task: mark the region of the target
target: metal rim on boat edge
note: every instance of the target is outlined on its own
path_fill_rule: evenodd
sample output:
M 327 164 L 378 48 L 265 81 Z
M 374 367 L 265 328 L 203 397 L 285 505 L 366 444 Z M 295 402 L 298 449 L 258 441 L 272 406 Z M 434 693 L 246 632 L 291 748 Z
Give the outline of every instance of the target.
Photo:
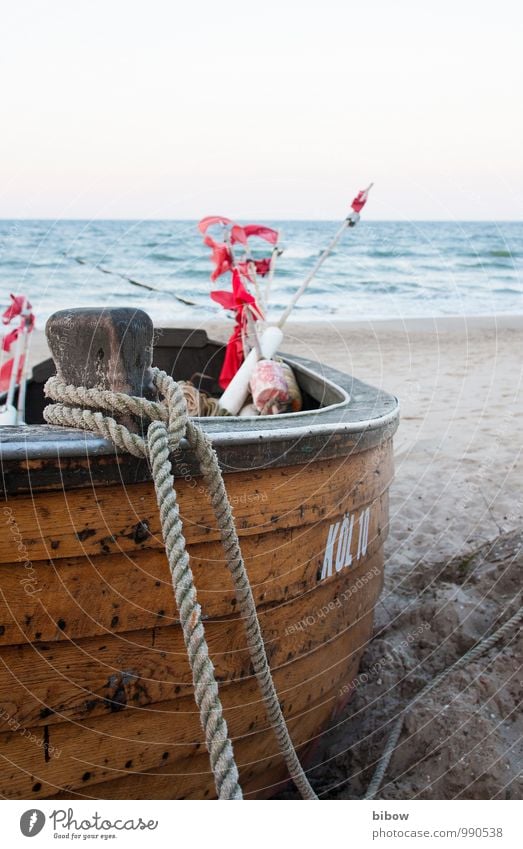
M 289 413 L 275 416 L 241 417 L 194 417 L 205 429 L 216 448 L 234 445 L 259 444 L 263 442 L 281 442 L 323 435 L 328 438 L 335 434 L 348 434 L 383 429 L 399 419 L 399 403 L 397 398 L 336 369 L 321 364 L 323 373 L 319 373 L 314 367 L 315 363 L 300 357 L 285 357 L 307 375 L 318 378 L 330 389 L 343 397 L 340 401 L 314 410 Z M 17 440 L 0 444 L 0 461 L 27 459 L 110 455 L 116 453 L 112 443 L 89 432 L 66 430 L 67 440 L 38 439 L 39 428 L 51 426 L 32 425 L 4 429 L 8 431 L 16 431 Z M 393 407 L 386 412 L 371 418 L 367 417 L 353 420 L 344 420 L 343 413 L 353 409 L 351 402 L 355 403 L 355 393 L 347 390 L 348 385 L 362 388 L 372 396 L 393 403 Z M 314 423 L 304 421 L 313 417 L 328 419 Z M 277 427 L 267 427 L 274 419 L 283 424 Z M 224 430 L 225 422 L 234 426 L 232 430 Z M 340 417 L 332 421 L 332 415 L 340 413 Z M 183 439 L 181 447 L 187 447 Z

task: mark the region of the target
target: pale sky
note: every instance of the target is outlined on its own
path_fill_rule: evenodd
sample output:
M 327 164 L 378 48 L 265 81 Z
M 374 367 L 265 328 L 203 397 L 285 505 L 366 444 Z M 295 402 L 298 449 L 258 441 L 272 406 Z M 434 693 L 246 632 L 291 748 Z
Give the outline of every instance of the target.
M 376 185 L 366 215 L 376 219 L 523 219 L 522 17 L 520 0 L 265 0 L 185 0 L 89 0 L 13 0 L 3 7 L 1 29 L 2 126 L 0 132 L 0 218 L 197 218 L 210 213 L 242 218 L 342 218 L 355 192 L 374 179 Z

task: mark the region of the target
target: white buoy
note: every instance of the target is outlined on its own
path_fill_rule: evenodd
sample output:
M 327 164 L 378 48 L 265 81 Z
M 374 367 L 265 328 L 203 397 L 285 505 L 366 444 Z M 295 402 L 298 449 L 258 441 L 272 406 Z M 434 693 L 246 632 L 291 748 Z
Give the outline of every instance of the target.
M 12 404 L 7 406 L 7 404 L 0 407 L 0 426 L 12 426 L 16 425 L 17 421 L 17 412 L 16 408 Z
M 23 341 L 22 336 L 25 334 L 21 331 L 18 335 L 16 340 L 14 357 L 6 399 L 6 403 L 0 409 L 0 425 L 4 425 L 8 426 L 17 424 L 18 414 L 16 407 L 14 405 L 14 396 L 16 388 L 20 361 L 22 350 Z
M 248 403 L 243 406 L 239 412 L 239 417 L 255 417 L 259 415 L 259 412 L 253 403 Z
M 30 332 L 27 327 L 24 327 L 23 331 L 23 339 L 22 354 L 23 362 L 18 393 L 17 414 L 17 419 L 16 423 L 19 425 L 25 424 L 25 408 L 28 373 L 28 367 L 29 349 L 31 337 Z
M 244 404 L 248 394 L 250 381 L 258 359 L 257 351 L 253 348 L 224 392 L 220 399 L 220 406 L 231 415 L 237 415 Z M 260 339 L 260 345 L 263 358 L 272 359 L 283 339 L 283 333 L 281 329 L 275 326 L 268 326 L 264 331 Z

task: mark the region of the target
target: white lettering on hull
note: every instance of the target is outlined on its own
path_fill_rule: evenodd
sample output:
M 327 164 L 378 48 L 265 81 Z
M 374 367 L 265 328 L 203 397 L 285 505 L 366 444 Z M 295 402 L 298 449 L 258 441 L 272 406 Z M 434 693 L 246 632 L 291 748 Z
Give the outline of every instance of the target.
M 354 561 L 358 561 L 367 554 L 370 520 L 370 506 L 361 511 L 357 518 L 355 514 L 346 514 L 343 520 L 330 524 L 320 580 L 325 579 L 352 565 Z M 356 551 L 353 555 L 354 529 L 357 525 L 357 542 Z

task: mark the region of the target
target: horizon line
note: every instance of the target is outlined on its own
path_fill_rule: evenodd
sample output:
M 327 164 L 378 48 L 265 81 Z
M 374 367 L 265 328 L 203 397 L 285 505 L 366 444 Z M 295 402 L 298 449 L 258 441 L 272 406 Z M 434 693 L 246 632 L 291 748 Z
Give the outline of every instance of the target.
M 148 218 L 144 217 L 114 217 L 110 218 L 100 217 L 79 217 L 61 218 L 49 216 L 39 217 L 6 217 L 0 216 L 0 222 L 19 221 L 32 222 L 36 221 L 55 222 L 66 221 L 89 222 L 159 222 L 163 221 L 176 222 L 198 222 L 201 218 L 185 217 L 175 217 L 171 218 L 159 217 Z M 363 220 L 369 223 L 442 223 L 446 224 L 459 223 L 523 223 L 523 218 L 465 218 L 443 219 L 417 218 L 364 218 Z M 279 222 L 340 222 L 344 219 L 337 218 L 289 217 L 281 218 L 273 217 L 256 219 L 262 223 Z M 253 218 L 242 215 L 238 218 Z

